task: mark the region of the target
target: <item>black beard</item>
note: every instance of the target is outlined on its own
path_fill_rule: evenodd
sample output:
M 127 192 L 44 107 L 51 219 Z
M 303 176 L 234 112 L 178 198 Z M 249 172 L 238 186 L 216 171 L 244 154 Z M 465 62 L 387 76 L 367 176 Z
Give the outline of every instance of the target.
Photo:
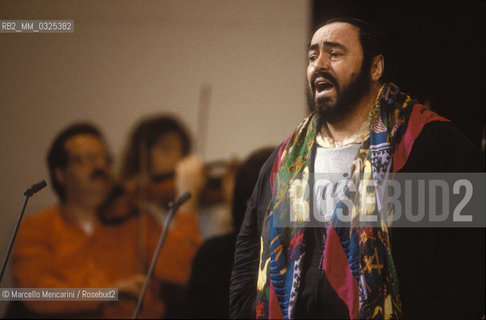
M 325 72 L 320 73 L 320 75 L 329 80 L 334 80 L 334 87 L 337 94 L 336 103 L 330 106 L 328 98 L 321 98 L 316 101 L 315 96 L 315 89 L 313 84 L 311 89 L 308 84 L 306 87 L 307 103 L 310 111 L 315 111 L 321 122 L 324 121 L 330 123 L 338 123 L 354 111 L 357 107 L 360 100 L 369 92 L 371 85 L 368 68 L 367 69 L 364 63 L 359 74 L 350 84 L 343 88 L 341 93 L 333 76 Z M 319 75 L 319 72 L 312 77 L 315 78 Z M 311 84 L 315 81 L 311 80 Z

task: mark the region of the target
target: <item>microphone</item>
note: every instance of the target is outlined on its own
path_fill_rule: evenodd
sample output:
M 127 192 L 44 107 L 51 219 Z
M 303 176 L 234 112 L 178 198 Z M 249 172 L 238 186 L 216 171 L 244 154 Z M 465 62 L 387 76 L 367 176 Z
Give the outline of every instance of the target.
M 174 202 L 169 203 L 169 207 L 171 210 L 172 208 L 174 212 L 178 210 L 178 208 L 192 196 L 190 192 L 188 191 L 186 191 L 178 197 Z
M 169 209 L 161 235 L 158 241 L 157 247 L 152 258 L 151 264 L 147 273 L 144 285 L 142 290 L 139 296 L 137 304 L 133 314 L 132 319 L 136 319 L 140 311 L 143 304 L 144 297 L 148 286 L 148 283 L 151 277 L 156 264 L 157 260 L 166 237 L 166 235 L 173 217 L 178 208 L 192 196 L 189 191 L 186 191 L 178 197 L 174 202 L 169 203 Z
M 45 180 L 43 180 L 34 184 L 29 188 L 24 191 L 24 195 L 31 197 L 31 196 L 39 191 L 44 188 L 47 184 Z
M 1 270 L 0 277 L 0 282 L 2 280 L 11 251 L 17 234 L 18 229 L 20 225 L 25 209 L 29 198 L 39 191 L 44 188 L 47 184 L 44 179 L 32 185 L 30 188 L 29 188 L 24 191 L 25 198 L 16 224 L 8 247 L 6 255 L 5 255 Z

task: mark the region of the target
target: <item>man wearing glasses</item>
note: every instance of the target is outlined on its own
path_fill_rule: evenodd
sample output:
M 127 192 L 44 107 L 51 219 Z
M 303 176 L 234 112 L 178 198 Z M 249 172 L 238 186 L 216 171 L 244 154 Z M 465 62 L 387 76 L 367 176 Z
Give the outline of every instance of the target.
M 136 270 L 137 252 L 136 244 L 138 223 L 136 217 L 113 224 L 102 223 L 97 209 L 104 203 L 113 187 L 112 159 L 102 135 L 96 127 L 88 123 L 79 123 L 70 126 L 61 132 L 54 141 L 48 153 L 47 160 L 50 174 L 51 184 L 59 199 L 59 204 L 48 208 L 24 220 L 20 228 L 13 256 L 13 274 L 15 286 L 19 288 L 118 288 L 118 301 L 24 301 L 12 304 L 10 308 L 11 316 L 40 317 L 88 317 L 103 318 L 107 317 L 126 318 L 132 315 L 138 295 L 145 280 L 145 276 Z M 141 312 L 141 317 L 160 317 L 163 312 L 163 303 L 158 294 L 158 289 L 151 286 L 147 292 L 144 307 Z M 151 223 L 147 230 L 152 235 L 158 235 L 160 228 L 156 223 Z

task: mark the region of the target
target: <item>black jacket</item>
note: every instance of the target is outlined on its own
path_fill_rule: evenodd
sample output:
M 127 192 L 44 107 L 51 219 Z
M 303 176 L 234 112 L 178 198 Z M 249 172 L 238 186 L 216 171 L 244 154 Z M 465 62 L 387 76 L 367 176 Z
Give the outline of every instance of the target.
M 479 318 L 484 314 L 485 268 L 484 228 L 393 228 L 391 232 L 392 252 L 400 283 L 400 294 L 402 302 L 404 318 L 438 319 L 449 318 Z M 232 318 L 255 318 L 256 287 L 259 261 L 261 228 L 268 203 L 271 199 L 270 174 L 277 153 L 276 149 L 263 166 L 245 215 L 237 240 L 230 290 L 230 313 Z M 482 165 L 480 151 L 455 128 L 449 122 L 431 122 L 426 125 L 415 142 L 408 160 L 400 172 L 482 172 L 484 169 Z M 335 318 L 343 314 L 343 307 L 330 291 L 323 299 L 322 292 L 314 288 L 322 286 L 326 279 L 312 261 L 313 251 L 307 245 L 307 260 L 296 308 L 296 317 L 313 318 Z M 306 229 L 306 239 L 312 239 L 312 229 Z M 330 301 L 326 307 L 322 307 L 324 300 Z M 313 247 L 322 245 L 311 241 Z M 304 295 L 307 299 L 299 299 Z M 415 261 L 421 261 L 420 265 Z

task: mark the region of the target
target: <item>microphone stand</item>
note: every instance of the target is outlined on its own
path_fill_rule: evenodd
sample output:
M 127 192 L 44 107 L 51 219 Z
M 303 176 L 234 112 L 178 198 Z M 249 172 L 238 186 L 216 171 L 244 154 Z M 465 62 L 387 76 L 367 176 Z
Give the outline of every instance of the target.
M 16 224 L 5 256 L 2 266 L 0 276 L 0 283 L 2 279 L 6 268 L 6 266 L 12 249 L 17 233 L 18 229 L 20 225 L 25 209 L 29 198 L 46 186 L 48 184 L 43 180 L 34 184 L 29 188 L 24 191 L 25 198 Z
M 159 255 L 167 234 L 170 224 L 175 213 L 181 205 L 191 197 L 191 192 L 186 191 L 173 202 L 169 203 L 169 209 L 164 225 L 163 231 L 159 239 L 156 249 L 152 258 L 151 264 L 147 273 L 143 288 L 139 296 L 137 304 L 133 314 L 132 319 L 136 319 L 141 309 L 143 304 L 144 298 L 148 285 L 149 281 L 151 277 L 157 261 Z

